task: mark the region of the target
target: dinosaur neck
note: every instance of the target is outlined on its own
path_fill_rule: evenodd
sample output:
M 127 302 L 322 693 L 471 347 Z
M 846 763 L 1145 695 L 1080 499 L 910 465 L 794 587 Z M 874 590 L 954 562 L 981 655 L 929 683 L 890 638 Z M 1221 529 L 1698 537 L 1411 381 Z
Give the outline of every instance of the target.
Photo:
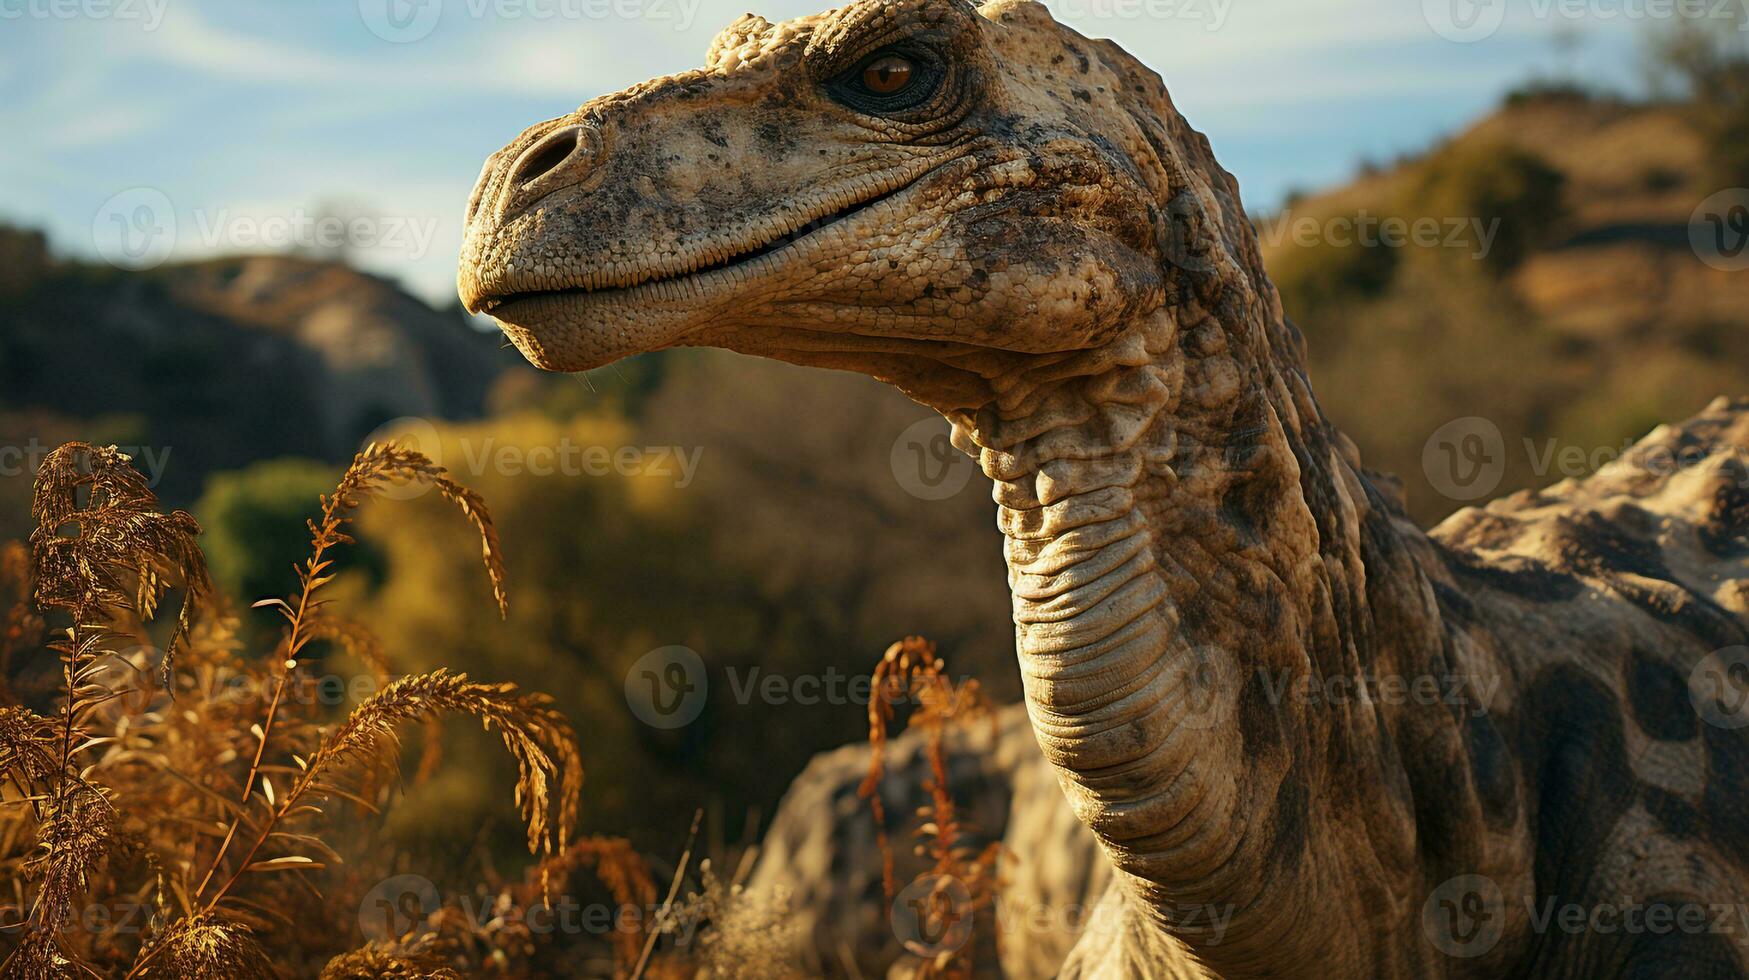
M 1362 964 L 1379 956 L 1357 932 L 1348 951 L 1333 950 L 1328 912 L 1367 884 L 1338 880 L 1350 858 L 1407 875 L 1413 835 L 1407 794 L 1366 816 L 1357 853 L 1335 828 L 1344 799 L 1325 760 L 1364 752 L 1343 779 L 1387 790 L 1395 778 L 1374 706 L 1307 707 L 1299 695 L 1309 679 L 1400 672 L 1396 656 L 1369 649 L 1377 621 L 1390 618 L 1389 635 L 1437 647 L 1438 626 L 1414 563 L 1338 435 L 1323 422 L 1300 373 L 1244 353 L 1231 326 L 1178 309 L 1143 315 L 1108 346 L 995 382 L 996 403 L 974 414 L 954 415 L 956 445 L 975 454 L 993 482 L 1006 549 L 1021 672 L 1035 732 L 1078 812 L 1102 840 L 1145 918 L 1228 977 L 1268 975 L 1275 966 L 1338 953 Z M 1395 576 L 1395 587 L 1369 589 L 1369 574 Z

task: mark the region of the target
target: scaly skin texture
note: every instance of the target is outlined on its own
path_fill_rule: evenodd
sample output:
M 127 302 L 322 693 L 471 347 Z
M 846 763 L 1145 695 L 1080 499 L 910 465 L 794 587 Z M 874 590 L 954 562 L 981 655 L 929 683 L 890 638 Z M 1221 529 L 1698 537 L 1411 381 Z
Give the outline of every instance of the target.
M 1711 651 L 1749 642 L 1749 403 L 1720 402 L 1682 428 L 1656 432 L 1649 444 L 1682 449 L 1688 465 L 1672 475 L 1630 465 L 1459 515 L 1430 535 L 1414 528 L 1320 411 L 1306 378 L 1302 343 L 1266 276 L 1234 182 L 1174 108 L 1159 78 L 1111 43 L 1079 37 L 1033 2 L 867 1 L 781 25 L 744 17 L 716 40 L 703 70 L 647 82 L 530 129 L 489 161 L 472 198 L 459 282 L 465 304 L 491 313 L 536 365 L 574 372 L 665 346 L 706 345 L 876 376 L 942 412 L 993 482 L 1009 560 L 1018 656 L 1034 733 L 1071 803 L 1116 867 L 1114 889 L 1063 970 L 1067 976 L 1374 977 L 1742 977 L 1744 932 L 1538 927 L 1547 909 L 1739 902 L 1749 891 L 1749 735 L 1700 719 L 1688 683 Z M 905 98 L 881 100 L 856 83 L 871 58 L 896 51 L 918 68 Z M 1489 883 L 1476 900 L 1454 893 L 1472 874 Z

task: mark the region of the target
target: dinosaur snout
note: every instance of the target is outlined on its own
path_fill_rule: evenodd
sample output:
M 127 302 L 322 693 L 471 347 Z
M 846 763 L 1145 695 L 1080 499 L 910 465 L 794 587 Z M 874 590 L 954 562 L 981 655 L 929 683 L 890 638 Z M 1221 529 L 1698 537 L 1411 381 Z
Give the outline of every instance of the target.
M 540 200 L 558 191 L 588 185 L 600 177 L 603 154 L 603 136 L 599 126 L 589 123 L 563 125 L 540 137 L 514 157 L 505 169 L 491 204 L 493 218 L 501 224 L 510 220 Z M 490 166 L 482 176 L 474 198 L 482 200 L 498 175 Z

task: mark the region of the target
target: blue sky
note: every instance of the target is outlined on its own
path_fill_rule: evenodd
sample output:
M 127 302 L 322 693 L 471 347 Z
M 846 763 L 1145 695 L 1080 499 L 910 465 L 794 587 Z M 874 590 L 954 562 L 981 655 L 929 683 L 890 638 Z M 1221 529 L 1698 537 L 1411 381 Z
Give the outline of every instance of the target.
M 773 20 L 819 10 L 823 0 L 491 0 L 0 0 L 0 213 L 1 220 L 44 228 L 63 255 L 115 254 L 107 241 L 143 203 L 174 215 L 157 257 L 186 258 L 305 241 L 319 229 L 301 222 L 324 213 L 374 217 L 350 235 L 354 260 L 436 302 L 450 302 L 462 207 L 483 159 L 529 123 L 566 113 L 593 96 L 700 63 L 713 33 L 749 7 Z M 1181 108 L 1211 139 L 1254 207 L 1273 205 L 1290 189 L 1342 182 L 1359 161 L 1417 148 L 1487 111 L 1512 84 L 1570 63 L 1585 77 L 1632 85 L 1639 20 L 1623 13 L 1634 0 L 1052 0 L 1057 15 L 1091 36 L 1111 36 L 1163 73 Z M 1457 40 L 1453 12 L 1481 16 L 1479 40 Z M 1572 55 L 1559 54 L 1554 39 L 1563 33 L 1582 40 Z M 1492 4 L 1502 4 L 1503 22 L 1490 32 Z

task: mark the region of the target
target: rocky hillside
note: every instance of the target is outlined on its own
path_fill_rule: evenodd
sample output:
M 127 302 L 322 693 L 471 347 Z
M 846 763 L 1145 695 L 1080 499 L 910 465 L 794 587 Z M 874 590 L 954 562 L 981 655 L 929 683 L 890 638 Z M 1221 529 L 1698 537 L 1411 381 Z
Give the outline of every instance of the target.
M 1466 502 L 1450 494 L 1428 445 L 1448 422 L 1477 416 L 1500 430 L 1506 466 L 1495 492 L 1543 485 L 1585 472 L 1657 424 L 1695 413 L 1717 394 L 1749 394 L 1749 275 L 1693 243 L 1712 240 L 1702 205 L 1720 191 L 1715 156 L 1688 107 L 1635 105 L 1568 97 L 1531 99 L 1510 105 L 1419 157 L 1372 170 L 1348 186 L 1304 198 L 1260 221 L 1267 256 L 1290 314 L 1308 334 L 1315 384 L 1329 412 L 1360 444 L 1370 463 L 1403 477 L 1413 512 L 1433 522 Z M 1346 228 L 1431 219 L 1441 229 L 1439 245 L 1350 244 Z M 1467 227 L 1449 248 L 1445 240 L 1460 225 Z
M 481 414 L 488 389 L 504 370 L 522 370 L 520 358 L 452 312 L 437 311 L 388 282 L 337 264 L 286 256 L 239 256 L 133 273 L 54 259 L 39 234 L 0 229 L 0 443 L 29 457 L 40 447 L 70 438 L 89 438 L 139 447 L 164 462 L 159 489 L 178 504 L 193 498 L 207 473 L 285 454 L 342 460 L 380 423 L 401 416 L 468 418 Z M 10 452 L 2 476 L 15 475 Z

